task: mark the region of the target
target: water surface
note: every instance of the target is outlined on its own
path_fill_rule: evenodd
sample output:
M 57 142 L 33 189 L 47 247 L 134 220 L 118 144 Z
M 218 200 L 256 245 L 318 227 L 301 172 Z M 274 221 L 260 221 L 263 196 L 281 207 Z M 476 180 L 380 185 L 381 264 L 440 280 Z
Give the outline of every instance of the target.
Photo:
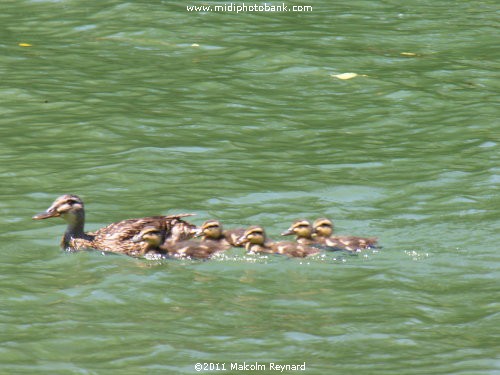
M 404 3 L 355 1 L 343 5 L 318 0 L 310 13 L 187 13 L 185 2 L 123 2 L 108 0 L 90 4 L 65 1 L 4 1 L 1 14 L 0 71 L 0 171 L 1 253 L 0 364 L 4 373 L 89 374 L 194 374 L 197 362 L 306 364 L 307 374 L 500 374 L 498 281 L 499 203 L 498 58 L 497 3 L 492 1 L 465 2 L 413 1 Z M 88 230 L 125 218 L 181 212 L 196 212 L 195 224 L 217 217 L 228 227 L 262 224 L 274 239 L 295 219 L 326 216 L 335 220 L 337 233 L 378 236 L 384 248 L 354 256 L 332 253 L 305 260 L 247 256 L 237 249 L 209 262 L 146 261 L 91 252 L 66 254 L 57 247 L 64 228 L 61 220 L 35 222 L 30 219 L 63 193 L 79 194 L 86 202 Z M 359 75 L 349 81 L 332 77 L 348 71 Z

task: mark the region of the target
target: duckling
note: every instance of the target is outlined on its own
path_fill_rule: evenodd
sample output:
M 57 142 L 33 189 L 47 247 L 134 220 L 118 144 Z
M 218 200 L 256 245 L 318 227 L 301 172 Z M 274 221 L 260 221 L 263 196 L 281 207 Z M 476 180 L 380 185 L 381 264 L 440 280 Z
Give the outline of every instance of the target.
M 138 254 L 138 256 L 143 256 L 149 253 L 157 254 L 162 255 L 166 255 L 167 253 L 163 248 L 165 240 L 165 231 L 156 226 L 146 226 L 137 234 L 131 239 L 132 242 L 141 244 L 141 250 Z
M 239 228 L 228 230 L 223 229 L 222 224 L 217 220 L 206 220 L 197 231 L 194 237 L 201 237 L 202 241 L 212 241 L 217 242 L 228 249 L 231 247 L 242 247 L 242 245 L 238 245 L 237 240 L 244 234 L 245 230 L 244 228 Z
M 186 221 L 181 219 L 182 217 L 191 216 L 194 214 L 181 214 L 179 215 L 170 215 L 171 221 L 170 219 L 167 225 L 167 231 L 171 232 L 166 237 L 164 241 L 167 243 L 174 243 L 188 240 L 193 238 L 197 232 L 197 226 Z
M 313 226 L 309 221 L 304 219 L 300 219 L 293 222 L 291 226 L 287 230 L 281 234 L 282 236 L 295 235 L 296 237 L 296 242 L 302 244 L 311 246 L 316 248 L 318 247 L 323 248 L 330 251 L 340 251 L 344 250 L 351 251 L 356 250 L 349 247 L 347 243 L 332 238 L 327 241 L 323 241 L 322 239 L 318 239 L 313 233 Z
M 319 218 L 314 221 L 313 225 L 314 237 L 317 242 L 329 246 L 336 246 L 340 244 L 344 246 L 347 250 L 355 251 L 363 249 L 376 248 L 377 246 L 377 238 L 373 237 L 340 236 L 332 236 L 334 226 L 332 221 L 326 218 Z
M 269 253 L 286 255 L 290 257 L 301 257 L 301 258 L 313 255 L 318 254 L 319 250 L 302 244 L 284 241 L 280 242 L 270 242 L 267 238 L 265 231 L 261 226 L 250 226 L 245 232 L 243 236 L 239 239 L 238 243 L 244 245 L 248 253 Z
M 313 237 L 313 228 L 310 222 L 304 219 L 300 219 L 293 222 L 292 224 L 285 232 L 281 233 L 282 236 L 295 235 L 297 243 L 308 245 L 316 243 Z
M 189 240 L 176 242 L 164 242 L 164 231 L 155 226 L 145 226 L 138 234 L 132 238 L 132 241 L 136 243 L 145 243 L 143 256 L 147 252 L 152 252 L 166 255 L 170 257 L 178 258 L 201 259 L 208 259 L 216 253 L 223 251 L 224 249 L 215 242 L 211 243 L 198 242 Z
M 84 232 L 85 216 L 84 205 L 82 199 L 76 195 L 67 194 L 58 197 L 46 211 L 32 217 L 37 220 L 55 217 L 61 217 L 67 222 L 67 227 L 61 242 L 61 247 L 66 250 L 94 249 L 103 251 L 121 253 L 132 256 L 140 256 L 144 251 L 141 244 L 133 242 L 132 238 L 143 229 L 146 225 L 154 225 L 164 230 L 166 234 L 165 238 L 169 238 L 173 235 L 179 238 L 186 236 L 192 236 L 192 231 L 195 226 L 180 219 L 187 216 L 192 216 L 192 214 L 183 214 L 164 216 L 157 216 L 133 219 L 129 219 L 113 223 L 94 232 Z
M 239 246 L 244 246 L 246 251 L 253 254 L 268 253 L 275 253 L 274 249 L 271 248 L 272 243 L 268 241 L 267 237 L 263 228 L 259 226 L 250 226 L 238 240 L 237 242 Z

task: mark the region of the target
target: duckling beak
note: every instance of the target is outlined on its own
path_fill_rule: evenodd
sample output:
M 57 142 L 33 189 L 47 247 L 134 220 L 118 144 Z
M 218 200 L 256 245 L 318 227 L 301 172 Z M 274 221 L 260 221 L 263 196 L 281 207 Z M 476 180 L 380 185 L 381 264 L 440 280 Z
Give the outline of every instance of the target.
M 132 237 L 131 241 L 134 243 L 137 243 L 142 241 L 143 240 L 142 235 L 143 234 L 139 233 L 137 234 L 133 237 Z
M 32 217 L 32 219 L 37 220 L 50 218 L 55 217 L 57 217 L 61 215 L 58 211 L 52 208 L 48 208 L 47 211 L 40 213 Z
M 203 229 L 201 228 L 197 228 L 193 230 L 193 236 L 194 238 L 201 237 L 203 234 Z
M 247 241 L 248 242 L 247 238 L 244 236 L 242 236 L 235 240 L 235 245 L 238 246 L 244 245 Z
M 288 228 L 285 232 L 281 233 L 282 236 L 293 235 L 294 233 L 293 228 Z

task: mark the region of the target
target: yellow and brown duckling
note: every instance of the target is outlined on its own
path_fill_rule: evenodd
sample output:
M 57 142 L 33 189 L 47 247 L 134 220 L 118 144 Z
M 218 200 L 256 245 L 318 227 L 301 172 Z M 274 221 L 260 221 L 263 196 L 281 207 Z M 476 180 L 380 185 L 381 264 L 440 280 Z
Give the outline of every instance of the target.
M 163 254 L 169 257 L 177 258 L 200 259 L 206 259 L 210 258 L 215 254 L 226 250 L 214 242 L 199 242 L 190 240 L 175 242 L 165 241 L 164 235 L 164 231 L 157 227 L 153 226 L 146 226 L 131 240 L 137 243 L 144 243 L 145 252 L 141 255 L 151 252 L 158 254 Z
M 228 249 L 232 247 L 242 247 L 238 243 L 238 239 L 244 234 L 245 230 L 244 228 L 240 228 L 228 230 L 225 230 L 219 220 L 206 220 L 200 227 L 196 232 L 195 237 L 201 237 L 201 240 L 205 242 L 208 241 L 212 241 L 217 242 L 219 246 L 224 247 Z
M 138 256 L 144 256 L 151 253 L 153 255 L 167 255 L 167 250 L 164 248 L 165 244 L 165 231 L 155 226 L 150 225 L 145 227 L 137 234 L 130 240 L 135 243 L 140 244 L 142 250 Z
M 318 238 L 314 233 L 313 225 L 308 220 L 304 219 L 300 219 L 293 222 L 287 230 L 280 235 L 284 236 L 295 235 L 296 241 L 301 244 L 315 246 L 319 245 L 326 250 L 335 251 L 343 250 L 352 251 L 356 250 L 355 248 L 351 248 L 348 244 L 338 240 L 334 238 L 329 238 L 327 242 L 322 238 Z
M 145 253 L 144 245 L 131 240 L 146 226 L 153 225 L 164 231 L 165 237 L 174 239 L 186 237 L 190 238 L 194 233 L 194 225 L 182 220 L 183 217 L 192 216 L 192 214 L 184 214 L 164 216 L 157 216 L 123 220 L 119 222 L 113 223 L 94 232 L 84 232 L 85 218 L 84 205 L 82 199 L 76 195 L 67 194 L 58 197 L 46 211 L 32 217 L 37 220 L 55 217 L 61 217 L 66 221 L 67 227 L 61 242 L 61 247 L 66 250 L 94 249 L 102 251 L 120 253 L 132 256 L 140 256 Z
M 313 237 L 313 226 L 309 221 L 304 219 L 300 219 L 293 222 L 291 226 L 287 230 L 280 235 L 284 236 L 295 235 L 297 243 L 308 245 L 316 243 L 315 239 Z
M 313 225 L 314 237 L 317 242 L 324 245 L 336 247 L 340 244 L 348 250 L 354 251 L 373 248 L 377 248 L 377 238 L 373 237 L 342 236 L 333 236 L 333 232 L 334 226 L 332 221 L 326 218 L 319 218 L 314 221 Z
M 239 239 L 238 243 L 244 245 L 247 252 L 259 254 L 264 253 L 280 254 L 289 256 L 290 257 L 305 257 L 318 254 L 319 250 L 303 244 L 288 241 L 274 242 L 268 241 L 264 228 L 260 226 L 250 226 L 245 232 L 243 236 Z

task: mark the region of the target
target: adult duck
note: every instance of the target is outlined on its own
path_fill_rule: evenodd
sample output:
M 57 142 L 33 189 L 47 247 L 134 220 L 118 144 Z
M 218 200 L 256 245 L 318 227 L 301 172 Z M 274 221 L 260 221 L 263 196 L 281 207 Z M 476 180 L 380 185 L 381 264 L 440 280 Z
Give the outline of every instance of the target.
M 84 232 L 85 218 L 84 202 L 76 195 L 66 194 L 57 198 L 45 212 L 35 215 L 33 219 L 38 220 L 56 217 L 61 217 L 66 221 L 67 226 L 61 241 L 61 247 L 66 250 L 94 249 L 102 251 L 120 253 L 132 256 L 140 256 L 144 251 L 144 244 L 133 242 L 132 238 L 140 232 L 146 225 L 154 225 L 165 232 L 165 238 L 175 241 L 191 238 L 194 234 L 196 226 L 181 219 L 194 214 L 183 214 L 164 216 L 156 216 L 124 220 L 113 223 L 94 232 Z

